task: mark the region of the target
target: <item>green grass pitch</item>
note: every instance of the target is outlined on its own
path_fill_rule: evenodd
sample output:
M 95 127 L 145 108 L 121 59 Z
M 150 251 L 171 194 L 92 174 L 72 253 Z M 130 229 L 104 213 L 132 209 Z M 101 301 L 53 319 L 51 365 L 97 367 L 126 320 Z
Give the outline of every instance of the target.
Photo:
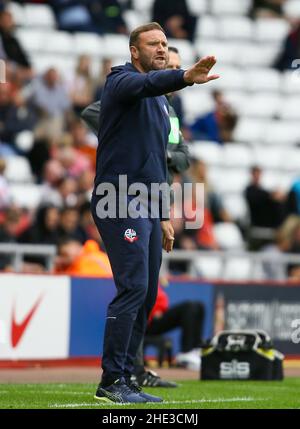
M 201 409 L 205 408 L 244 409 L 267 409 L 300 408 L 300 378 L 288 378 L 281 382 L 224 381 L 220 382 L 213 381 L 209 382 L 197 381 L 181 381 L 178 388 L 169 389 L 149 388 L 144 390 L 164 398 L 164 402 L 159 404 L 119 405 L 102 405 L 92 398 L 97 385 L 90 384 L 0 384 L 0 409 L 20 409 L 24 408 L 49 409 L 95 408 L 108 409 L 118 408 L 171 409 Z

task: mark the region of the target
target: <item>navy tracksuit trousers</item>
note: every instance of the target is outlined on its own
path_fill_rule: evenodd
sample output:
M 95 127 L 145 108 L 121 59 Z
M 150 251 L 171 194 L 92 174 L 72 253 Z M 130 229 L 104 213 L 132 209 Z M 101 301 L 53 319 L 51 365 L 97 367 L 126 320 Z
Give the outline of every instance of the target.
M 147 318 L 156 300 L 159 275 L 162 253 L 162 241 L 160 219 L 144 218 L 113 219 L 109 218 L 102 219 L 97 216 L 96 207 L 100 197 L 93 193 L 92 202 L 92 212 L 94 220 L 104 243 L 112 268 L 117 294 L 108 307 L 104 339 L 102 363 L 103 373 L 101 383 L 103 387 L 110 385 L 117 379 L 121 377 L 129 378 L 134 372 L 134 360 L 144 335 L 147 325 Z

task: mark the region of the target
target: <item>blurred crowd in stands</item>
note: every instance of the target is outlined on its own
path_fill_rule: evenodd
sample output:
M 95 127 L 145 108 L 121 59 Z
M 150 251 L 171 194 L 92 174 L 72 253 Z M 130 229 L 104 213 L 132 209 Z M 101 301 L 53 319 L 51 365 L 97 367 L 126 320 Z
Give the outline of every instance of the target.
M 103 58 L 99 77 L 95 78 L 91 70 L 91 58 L 87 55 L 80 56 L 74 73 L 63 79 L 54 64 L 41 75 L 37 74 L 21 42 L 15 34 L 15 26 L 12 14 L 6 7 L 10 2 L 1 0 L 0 5 L 0 57 L 6 61 L 6 83 L 0 83 L 0 242 L 55 244 L 59 248 L 58 272 L 72 272 L 73 267 L 79 268 L 78 255 L 84 259 L 100 258 L 104 275 L 110 275 L 101 241 L 91 216 L 89 204 L 95 169 L 97 139 L 80 120 L 80 113 L 88 104 L 100 99 L 105 78 L 112 65 L 110 58 Z M 283 252 L 300 253 L 300 179 L 294 183 L 289 192 L 265 190 L 261 183 L 262 170 L 254 165 L 251 171 L 251 181 L 245 190 L 244 196 L 249 208 L 249 221 L 238 225 L 248 248 L 278 253 Z M 73 32 L 94 32 L 102 35 L 108 33 L 130 34 L 123 18 L 124 11 L 132 9 L 134 2 L 111 0 L 54 0 L 50 2 L 38 0 L 27 3 L 50 4 L 55 15 L 58 29 Z M 200 182 L 205 184 L 205 214 L 203 227 L 198 230 L 184 230 L 184 219 L 173 219 L 176 237 L 175 248 L 188 250 L 203 249 L 215 250 L 220 248 L 215 236 L 213 226 L 221 222 L 230 223 L 234 221 L 224 206 L 221 195 L 215 191 L 208 178 L 207 165 L 202 159 L 193 159 L 191 167 L 184 175 L 174 177 L 177 182 Z M 194 140 L 213 141 L 221 145 L 233 141 L 233 132 L 239 119 L 239 112 L 234 109 L 220 90 L 214 90 L 213 95 L 215 106 L 211 112 L 199 116 L 191 123 L 187 123 L 180 94 L 175 94 L 172 102 L 179 118 L 184 137 L 191 147 Z M 26 209 L 15 204 L 10 192 L 10 185 L 6 178 L 5 172 L 8 158 L 15 155 L 22 156 L 29 160 L 35 183 L 42 185 L 42 196 L 39 207 L 34 210 Z M 185 0 L 154 0 L 152 18 L 164 27 L 169 37 L 194 41 L 196 20 Z M 284 42 L 282 51 L 273 66 L 281 71 L 291 67 L 292 60 L 300 57 L 300 20 L 293 20 L 291 24 L 291 31 Z M 249 15 L 254 19 L 283 17 L 283 6 L 286 0 L 254 0 Z M 257 240 L 250 237 L 248 226 L 276 230 L 275 238 Z M 31 270 L 43 270 L 43 262 L 29 259 Z M 0 269 L 10 269 L 6 258 L 0 254 Z M 290 275 L 300 277 L 300 268 L 292 266 L 288 269 Z M 270 278 L 278 278 L 279 274 L 274 272 L 274 265 L 266 268 Z M 174 272 L 182 272 L 185 268 L 175 263 Z

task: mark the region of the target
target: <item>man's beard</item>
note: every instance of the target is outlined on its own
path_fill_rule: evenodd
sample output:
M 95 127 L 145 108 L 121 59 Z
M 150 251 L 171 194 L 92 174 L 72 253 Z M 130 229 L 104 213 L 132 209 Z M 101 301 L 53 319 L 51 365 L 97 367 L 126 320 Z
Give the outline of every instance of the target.
M 148 72 L 152 70 L 165 70 L 167 66 L 167 58 L 164 63 L 159 63 L 162 65 L 157 64 L 154 60 L 150 61 L 148 57 L 141 55 L 139 61 L 142 67 L 145 72 Z

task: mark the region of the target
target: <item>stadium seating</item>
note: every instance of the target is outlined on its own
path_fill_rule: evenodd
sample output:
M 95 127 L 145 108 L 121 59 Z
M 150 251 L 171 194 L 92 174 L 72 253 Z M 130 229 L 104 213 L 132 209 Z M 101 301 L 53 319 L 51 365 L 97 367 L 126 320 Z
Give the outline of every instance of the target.
M 24 183 L 32 181 L 32 175 L 30 165 L 26 157 L 20 156 L 12 156 L 6 158 L 6 164 L 5 175 L 6 179 L 10 182 L 17 182 Z
M 300 143 L 300 129 L 298 121 L 285 121 L 273 120 L 268 123 L 267 122 L 265 131 L 262 139 L 263 143 L 273 145 L 295 145 Z
M 298 0 L 288 0 L 283 4 L 284 12 L 287 16 L 296 18 L 298 17 L 299 19 L 300 15 L 300 4 Z
M 223 202 L 224 207 L 234 221 L 238 221 L 242 223 L 244 223 L 248 221 L 248 208 L 244 197 L 240 194 L 226 194 L 228 195 L 224 195 Z
M 239 16 L 237 17 L 228 17 L 220 19 L 218 25 L 218 34 L 221 40 L 249 40 L 253 38 L 254 34 L 254 26 L 252 21 L 250 18 L 243 16 Z
M 84 55 L 89 55 L 97 57 L 102 56 L 103 48 L 104 50 L 103 43 L 103 38 L 95 34 L 83 33 L 75 33 L 74 36 L 74 43 L 73 50 L 75 47 L 75 52 L 77 55 L 86 54 Z
M 238 257 L 233 257 L 226 262 L 224 270 L 223 277 L 221 277 L 225 280 L 246 280 L 250 278 L 253 278 L 252 273 L 251 271 L 252 267 L 251 261 L 247 257 L 237 256 Z
M 241 106 L 240 111 L 241 116 L 245 117 L 260 118 L 264 119 L 265 118 L 272 118 L 278 114 L 282 99 L 279 95 L 275 95 L 266 93 L 259 92 L 249 96 L 245 99 L 245 103 Z
M 282 91 L 284 94 L 291 95 L 296 95 L 300 96 L 300 62 L 297 58 L 295 61 L 295 70 L 293 71 L 287 71 L 283 74 L 282 85 Z
M 195 33 L 197 38 L 198 36 L 200 41 L 202 38 L 209 39 L 213 39 L 217 37 L 218 31 L 218 21 L 214 16 L 208 15 L 203 15 L 197 19 L 196 29 Z
M 203 160 L 205 162 L 209 165 L 218 165 L 221 163 L 222 153 L 222 148 L 217 142 L 207 141 L 198 141 L 200 142 L 195 142 L 190 146 L 190 150 L 191 154 L 194 158 Z
M 208 10 L 209 4 L 209 0 L 186 0 L 187 5 L 191 13 L 197 16 L 198 16 L 207 12 Z
M 54 15 L 50 6 L 46 5 L 38 4 L 39 5 L 26 4 L 24 7 L 24 21 L 23 25 L 30 27 L 36 27 L 55 28 L 56 24 Z
M 269 42 L 280 43 L 287 35 L 290 29 L 288 22 L 282 19 L 258 19 L 254 25 L 254 36 L 255 40 L 259 43 L 264 42 Z
M 214 106 L 213 100 L 210 93 L 206 91 L 201 89 L 202 90 L 189 90 L 187 89 L 182 92 L 181 97 L 183 104 L 184 109 L 186 118 L 185 118 L 189 123 L 193 122 L 196 117 L 203 115 L 213 110 Z
M 42 194 L 42 188 L 40 185 L 28 184 L 27 185 L 21 184 L 14 184 L 10 186 L 11 196 L 13 203 L 23 208 L 32 209 L 36 208 L 39 204 L 41 200 Z
M 249 180 L 249 173 L 246 169 L 242 168 L 235 168 L 211 167 L 208 172 L 210 181 L 215 189 L 223 196 L 227 193 L 242 193 L 246 186 Z
M 23 6 L 18 3 L 13 2 L 9 2 L 7 8 L 8 6 L 8 10 L 12 13 L 16 25 L 20 26 L 26 24 L 24 23 L 25 15 Z
M 43 52 L 46 52 L 58 54 L 63 54 L 63 55 L 67 54 L 71 55 L 74 51 L 74 37 L 70 33 L 62 31 L 54 31 L 45 33 L 44 41 Z
M 300 119 L 299 98 L 300 97 L 295 96 L 291 96 L 289 97 L 285 96 L 280 105 L 278 111 L 278 117 L 284 120 L 298 120 Z
M 236 127 L 234 131 L 234 140 L 237 141 L 251 143 L 255 142 L 259 142 L 262 140 L 265 129 L 265 121 L 261 119 L 244 118 L 240 118 Z
M 238 0 L 240 1 L 232 0 L 211 0 L 210 5 L 211 10 L 212 14 L 224 16 L 222 15 L 246 15 L 251 5 L 251 0 Z
M 221 156 L 223 166 L 233 167 L 231 166 L 249 168 L 253 163 L 253 157 L 252 150 L 246 145 L 234 143 L 227 143 L 223 148 Z
M 185 40 L 181 40 L 169 38 L 168 41 L 169 46 L 175 46 L 179 50 L 182 62 L 182 66 L 188 66 L 192 65 L 195 61 L 195 56 L 196 54 L 194 49 L 190 42 L 189 42 Z
M 240 231 L 237 226 L 233 223 L 219 223 L 214 226 L 214 233 L 216 237 L 217 242 L 222 249 L 229 249 L 233 250 L 235 249 L 242 250 L 244 247 L 244 242 Z
M 141 25 L 145 22 L 144 17 L 144 15 L 134 10 L 126 10 L 123 15 L 127 28 L 131 31 Z
M 251 91 L 273 92 L 275 96 L 280 91 L 282 82 L 281 74 L 274 69 L 267 68 L 263 68 L 259 67 L 260 68 L 253 68 L 244 71 L 245 77 L 247 84 L 247 89 Z
M 220 258 L 212 253 L 211 256 L 202 256 L 198 258 L 197 259 L 194 263 L 194 268 L 199 276 L 210 279 L 216 279 L 220 278 L 222 271 L 222 262 Z
M 106 34 L 103 38 L 103 49 L 102 56 L 105 57 L 111 58 L 122 57 L 128 52 L 128 59 L 129 57 L 128 38 L 124 35 L 110 34 Z
M 42 51 L 44 47 L 46 36 L 46 32 L 43 30 L 38 29 L 34 28 L 30 29 L 23 28 L 19 28 L 18 30 L 17 28 L 16 34 L 17 38 L 22 41 L 22 44 L 24 48 L 28 53 L 29 55 L 32 54 Z M 50 32 L 51 36 L 52 32 Z
M 214 189 L 222 195 L 224 206 L 234 220 L 247 222 L 248 210 L 242 193 L 249 180 L 249 171 L 252 165 L 260 165 L 264 171 L 262 182 L 267 189 L 281 189 L 288 190 L 294 178 L 298 175 L 300 163 L 300 129 L 299 125 L 300 113 L 299 105 L 300 89 L 300 61 L 295 60 L 294 70 L 281 73 L 271 67 L 279 53 L 284 39 L 290 30 L 290 26 L 285 19 L 262 19 L 252 20 L 248 15 L 252 0 L 187 0 L 191 12 L 197 16 L 196 37 L 194 45 L 187 41 L 169 39 L 169 44 L 179 48 L 184 68 L 193 63 L 195 56 L 215 55 L 218 61 L 214 72 L 221 74 L 221 79 L 207 85 L 189 87 L 181 92 L 186 122 L 191 123 L 198 117 L 214 110 L 212 91 L 217 88 L 223 91 L 226 99 L 237 112 L 239 119 L 233 134 L 233 141 L 222 146 L 216 142 L 202 141 L 193 142 L 190 146 L 192 156 L 207 162 L 209 179 Z M 25 4 L 10 2 L 9 6 L 17 26 L 16 34 L 29 55 L 35 69 L 39 73 L 54 65 L 66 78 L 74 72 L 80 54 L 91 55 L 93 76 L 98 76 L 101 58 L 111 57 L 114 65 L 122 63 L 129 59 L 128 36 L 109 34 L 102 37 L 96 34 L 82 33 L 69 33 L 56 30 L 54 16 L 49 5 Z M 29 208 L 35 208 L 40 200 L 40 187 L 32 183 L 34 179 L 28 161 L 22 156 L 7 158 L 6 177 L 12 185 L 12 194 L 17 202 Z M 133 8 L 124 12 L 124 18 L 129 30 L 150 20 L 153 0 L 132 0 Z M 238 229 L 232 224 L 216 225 L 216 231 L 221 247 L 228 249 L 244 249 L 243 240 Z M 250 260 L 241 258 L 229 260 L 225 268 L 226 278 L 246 279 L 249 274 Z M 217 277 L 224 270 L 221 261 L 213 256 L 196 262 L 197 269 L 206 277 Z M 287 0 L 283 8 L 289 16 L 300 17 L 300 0 Z

